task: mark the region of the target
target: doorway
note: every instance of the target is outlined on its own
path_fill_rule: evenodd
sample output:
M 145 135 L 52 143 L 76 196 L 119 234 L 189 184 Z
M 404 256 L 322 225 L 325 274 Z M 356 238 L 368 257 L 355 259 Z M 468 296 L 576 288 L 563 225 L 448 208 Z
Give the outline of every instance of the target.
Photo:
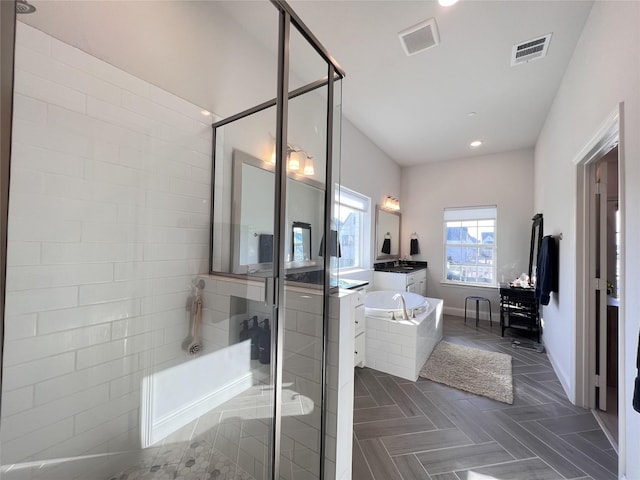
M 620 118 L 622 110 L 621 104 L 607 120 L 574 162 L 577 169 L 576 279 L 576 332 L 578 340 L 576 361 L 577 377 L 576 403 L 591 409 L 615 449 L 624 449 L 624 431 L 617 428 L 625 420 L 618 415 L 618 398 L 624 398 L 623 385 L 617 381 L 624 376 L 624 365 L 619 363 L 619 339 L 624 337 L 624 316 L 621 299 L 624 294 L 624 281 L 623 266 L 624 247 L 622 243 L 623 215 L 623 159 L 620 143 Z
M 591 208 L 589 214 L 591 218 L 591 243 L 594 254 L 591 258 L 591 276 L 596 280 L 589 291 L 590 303 L 593 307 L 590 322 L 591 335 L 595 349 L 592 362 L 592 370 L 596 377 L 592 388 L 595 401 L 593 408 L 613 444 L 617 448 L 618 428 L 618 326 L 620 295 L 619 285 L 620 281 L 620 231 L 618 175 L 618 145 L 615 145 L 611 150 L 590 166 L 591 186 Z

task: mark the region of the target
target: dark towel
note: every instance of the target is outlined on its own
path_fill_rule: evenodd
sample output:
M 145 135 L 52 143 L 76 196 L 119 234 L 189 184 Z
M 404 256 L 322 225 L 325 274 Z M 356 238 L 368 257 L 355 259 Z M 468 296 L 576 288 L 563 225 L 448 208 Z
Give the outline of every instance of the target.
M 417 238 L 412 238 L 410 241 L 410 255 L 415 255 L 420 253 L 419 245 L 418 240 Z
M 638 370 L 636 379 L 635 380 L 635 385 L 633 399 L 633 407 L 636 411 L 640 413 L 640 334 L 639 336 L 638 345 L 638 349 L 636 362 L 636 366 Z
M 385 238 L 383 242 L 383 244 L 381 250 L 382 253 L 389 254 L 391 253 L 391 246 L 390 239 L 386 238 Z
M 544 305 L 548 305 L 550 300 L 550 292 L 558 292 L 558 257 L 556 239 L 551 236 L 546 236 L 542 239 L 537 266 L 537 276 L 534 297 L 538 299 L 540 304 Z
M 331 250 L 330 255 L 334 257 L 342 257 L 341 250 L 341 245 L 338 239 L 338 231 L 331 229 L 331 241 L 330 248 Z M 319 251 L 318 256 L 322 257 L 324 253 L 324 236 L 321 239 Z
M 259 239 L 258 262 L 261 263 L 268 263 L 273 261 L 273 234 L 259 234 Z

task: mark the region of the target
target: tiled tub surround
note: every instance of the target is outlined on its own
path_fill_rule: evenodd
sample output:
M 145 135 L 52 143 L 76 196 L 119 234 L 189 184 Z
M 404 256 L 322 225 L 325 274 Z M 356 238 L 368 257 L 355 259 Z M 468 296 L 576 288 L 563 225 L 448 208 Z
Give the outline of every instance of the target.
M 8 244 L 1 442 L 2 478 L 24 478 L 18 464 L 64 458 L 81 457 L 34 473 L 41 478 L 100 478 L 96 472 L 112 473 L 120 461 L 102 455 L 140 449 L 141 384 L 143 377 L 189 359 L 182 346 L 190 328 L 186 303 L 193 277 L 208 268 L 211 148 L 210 118 L 205 118 L 198 107 L 18 21 Z M 219 327 L 209 318 L 202 329 L 206 338 L 218 338 Z M 92 477 L 69 465 L 90 462 Z
M 426 311 L 408 320 L 383 318 L 366 315 L 366 346 L 365 365 L 373 369 L 413 381 L 417 379 L 420 370 L 443 334 L 443 300 L 426 297 L 429 305 Z

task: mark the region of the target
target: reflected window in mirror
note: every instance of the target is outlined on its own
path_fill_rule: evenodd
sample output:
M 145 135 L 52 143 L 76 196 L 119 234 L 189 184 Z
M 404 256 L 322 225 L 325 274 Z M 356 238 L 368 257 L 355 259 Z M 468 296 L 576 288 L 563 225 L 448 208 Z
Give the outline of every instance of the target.
M 292 227 L 292 261 L 309 261 L 311 257 L 312 248 L 311 244 L 312 240 L 311 231 L 311 226 L 309 223 L 294 221 Z
M 341 271 L 369 268 L 369 259 L 370 245 L 369 236 L 364 233 L 370 231 L 370 208 L 371 202 L 370 198 L 340 185 L 336 192 L 336 210 L 340 249 L 339 266 Z

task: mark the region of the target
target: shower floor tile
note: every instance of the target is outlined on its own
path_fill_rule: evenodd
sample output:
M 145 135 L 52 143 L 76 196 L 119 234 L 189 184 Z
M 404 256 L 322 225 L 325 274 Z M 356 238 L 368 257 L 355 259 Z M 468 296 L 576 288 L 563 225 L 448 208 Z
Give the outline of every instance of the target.
M 179 463 L 162 463 L 164 459 L 160 455 L 151 467 L 147 465 L 133 466 L 109 478 L 109 480 L 257 480 L 253 476 L 243 470 L 224 454 L 215 450 L 214 446 L 206 442 L 195 441 L 189 445 Z

